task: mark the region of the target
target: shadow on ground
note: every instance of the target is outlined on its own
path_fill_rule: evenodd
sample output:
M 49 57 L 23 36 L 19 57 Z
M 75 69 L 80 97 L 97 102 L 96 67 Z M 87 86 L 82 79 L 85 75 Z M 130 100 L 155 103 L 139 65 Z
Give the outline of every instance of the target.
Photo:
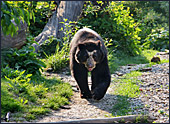
M 148 110 L 141 111 L 141 108 L 144 107 L 144 104 L 140 99 L 136 98 L 132 98 L 125 96 L 115 95 L 107 93 L 104 97 L 104 98 L 98 101 L 92 99 L 88 99 L 88 102 L 92 105 L 98 108 L 99 109 L 100 109 L 109 113 L 110 114 L 105 115 L 106 117 L 113 116 L 121 116 L 130 115 L 143 114 L 147 114 L 148 112 Z M 133 102 L 131 101 L 135 101 L 135 103 Z M 140 109 L 139 111 L 137 110 Z

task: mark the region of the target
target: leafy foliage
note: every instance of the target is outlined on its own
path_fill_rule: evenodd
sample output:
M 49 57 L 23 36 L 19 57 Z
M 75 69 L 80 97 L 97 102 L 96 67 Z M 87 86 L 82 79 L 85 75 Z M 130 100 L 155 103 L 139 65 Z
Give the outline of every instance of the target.
M 152 33 L 153 35 L 153 30 L 162 30 L 163 27 L 165 31 L 169 33 L 169 1 L 124 1 L 124 5 L 128 7 L 130 7 L 130 11 L 134 16 L 135 22 L 136 22 L 138 27 L 143 31 L 139 33 L 139 35 L 141 38 L 141 44 L 147 44 L 151 43 L 153 45 L 150 45 L 151 47 L 147 47 L 148 48 L 153 48 L 159 50 L 161 50 L 160 49 L 157 45 L 158 45 L 158 42 L 152 41 L 154 42 L 147 42 L 149 41 L 145 39 L 151 39 Z M 160 45 L 164 49 L 167 43 L 168 42 L 162 41 Z M 155 46 L 157 46 L 156 48 Z
M 7 112 L 15 112 L 19 111 L 24 114 L 24 117 L 23 114 L 19 117 L 23 117 L 27 120 L 34 119 L 38 116 L 45 114 L 50 111 L 50 108 L 55 110 L 59 108 L 61 106 L 69 103 L 68 99 L 72 96 L 72 91 L 71 86 L 67 83 L 62 82 L 54 77 L 49 79 L 45 78 L 41 76 L 37 77 L 38 76 L 32 76 L 32 74 L 25 74 L 25 71 L 20 71 L 11 69 L 11 75 L 7 74 L 3 74 L 5 78 L 2 78 L 2 82 L 1 83 L 2 89 L 1 93 L 3 94 L 3 97 L 1 97 L 1 103 L 2 113 L 3 117 Z
M 101 4 L 101 6 L 96 5 L 92 5 L 91 2 L 87 2 L 84 6 L 83 12 L 79 21 L 78 20 L 78 24 L 80 27 L 87 26 L 93 29 L 99 33 L 109 44 L 108 48 L 111 48 L 115 50 L 121 50 L 127 54 L 135 56 L 141 53 L 141 46 L 144 46 L 144 50 L 146 48 L 153 48 L 159 50 L 162 48 L 154 47 L 161 43 L 159 42 L 158 44 L 157 40 L 154 42 L 148 42 L 148 39 L 151 39 L 152 35 L 152 30 L 162 30 L 162 27 L 168 34 L 169 32 L 169 20 L 168 22 L 169 14 L 169 2 L 167 1 L 113 1 L 109 3 L 109 5 L 103 8 L 101 7 L 103 3 L 102 1 L 98 1 L 98 4 Z M 163 49 L 168 49 L 169 47 L 167 46 L 168 42 L 167 43 L 168 38 L 165 38 L 167 39 L 162 42 L 161 42 Z M 149 46 L 151 47 L 146 47 L 145 44 L 153 44 Z M 153 38 L 156 39 L 158 38 Z M 163 37 L 162 40 L 164 39 Z
M 71 38 L 75 33 L 78 29 L 79 28 L 75 28 L 73 32 L 72 29 L 72 28 L 75 23 L 76 22 L 70 21 L 67 23 L 66 24 L 67 20 L 68 19 L 64 19 L 64 20 L 65 21 L 60 23 L 64 23 L 65 27 L 66 28 L 64 28 L 59 29 L 64 32 L 64 37 L 61 39 L 56 39 L 52 38 L 56 41 L 51 40 L 50 42 L 54 42 L 57 41 L 57 43 L 56 47 L 55 52 L 54 54 L 49 56 L 44 52 L 46 55 L 46 60 L 44 60 L 47 66 L 47 68 L 52 68 L 54 72 L 55 71 L 58 71 L 62 69 L 63 68 L 67 67 L 69 64 L 69 42 Z M 49 41 L 51 39 L 50 37 Z
M 19 70 L 26 70 L 26 72 L 34 75 L 36 74 L 40 75 L 41 74 L 39 69 L 41 69 L 46 66 L 41 60 L 37 58 L 38 54 L 34 53 L 34 47 L 29 45 L 28 43 L 26 46 L 25 46 L 21 49 L 13 49 L 11 48 L 10 50 L 6 51 L 2 51 L 2 54 L 3 62 L 1 63 L 2 67 L 6 67 L 7 65 L 11 68 Z
M 11 36 L 12 36 L 17 33 L 17 31 L 20 27 L 20 22 L 21 20 L 23 24 L 24 22 L 25 21 L 29 26 L 30 24 L 30 19 L 36 20 L 35 19 L 34 13 L 31 9 L 31 5 L 27 6 L 27 8 L 22 8 L 18 7 L 24 2 L 20 1 L 15 2 L 11 1 L 1 1 L 1 24 L 2 30 L 5 35 L 7 35 L 11 34 Z M 14 21 L 16 24 L 16 25 L 13 23 L 12 22 L 13 19 Z
M 166 50 L 164 49 L 169 49 L 169 32 L 168 30 L 164 30 L 164 28 L 162 28 L 157 30 L 155 29 L 156 30 L 153 29 L 151 33 L 152 34 L 149 34 L 147 38 L 146 38 L 144 43 L 143 44 L 144 47 L 147 48 L 151 48 L 156 49 L 162 51 Z
M 111 41 L 112 45 L 110 46 L 114 46 L 114 50 L 116 48 L 120 50 L 120 49 L 127 53 L 131 55 L 136 55 L 140 53 L 140 49 L 139 45 L 140 41 L 139 42 L 140 38 L 138 35 L 141 30 L 137 27 L 136 26 L 135 28 L 136 24 L 134 21 L 132 13 L 130 16 L 130 8 L 124 8 L 126 7 L 122 4 L 117 3 L 112 1 L 105 9 L 100 9 L 100 7 L 98 6 L 93 6 L 90 2 L 86 7 L 85 5 L 86 9 L 84 11 L 84 17 L 83 17 L 80 19 L 78 24 L 81 26 L 89 26 L 99 33 L 103 38 L 107 38 L 112 40 Z M 93 20 L 95 21 L 90 21 Z
M 54 11 L 56 6 L 54 3 L 54 1 L 31 1 L 33 8 L 32 6 L 32 10 L 36 16 L 35 18 L 35 22 L 32 18 L 30 21 L 31 23 L 29 27 L 30 34 L 34 36 L 34 37 L 37 36 L 38 36 L 38 34 L 42 32 L 43 28 L 46 24 Z

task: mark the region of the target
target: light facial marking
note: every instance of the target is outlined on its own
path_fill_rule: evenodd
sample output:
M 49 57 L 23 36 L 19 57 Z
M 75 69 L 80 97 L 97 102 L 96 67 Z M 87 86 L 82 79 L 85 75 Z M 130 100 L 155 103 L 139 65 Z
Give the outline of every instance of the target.
M 95 51 L 96 53 L 96 50 L 95 50 L 91 52 L 90 52 L 86 50 L 87 54 L 88 52 L 89 57 L 85 63 L 85 67 L 90 71 L 91 71 L 95 68 L 96 64 L 96 62 L 94 60 L 93 55 Z

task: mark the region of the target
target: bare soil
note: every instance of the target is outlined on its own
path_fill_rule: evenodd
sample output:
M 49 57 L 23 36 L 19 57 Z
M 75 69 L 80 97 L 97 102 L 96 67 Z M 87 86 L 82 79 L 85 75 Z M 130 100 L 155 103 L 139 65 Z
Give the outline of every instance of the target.
M 141 114 L 141 112 L 144 114 L 148 114 L 154 116 L 157 123 L 168 123 L 169 121 L 169 63 L 165 63 L 167 64 L 159 64 L 155 65 L 150 69 L 146 72 L 142 72 L 143 74 L 139 79 L 144 83 L 140 87 L 142 91 L 141 94 L 139 98 L 132 98 L 134 99 L 129 98 L 129 102 L 131 103 L 131 108 L 138 108 L 136 109 L 132 109 L 133 111 L 129 114 L 136 115 Z M 68 82 L 72 85 L 74 93 L 75 94 L 71 97 L 70 104 L 62 107 L 66 109 L 60 109 L 56 111 L 52 111 L 48 116 L 44 116 L 43 118 L 39 118 L 33 121 L 36 122 L 51 122 L 68 121 L 82 119 L 103 118 L 107 118 L 112 117 L 112 112 L 113 114 L 112 108 L 116 102 L 118 98 L 114 94 L 114 88 L 115 84 L 111 83 L 104 98 L 99 101 L 95 101 L 91 99 L 82 99 L 80 98 L 80 94 L 77 89 L 76 86 L 77 85 L 74 79 L 74 78 L 69 75 L 63 74 L 53 74 L 45 73 L 46 76 L 55 76 L 60 77 L 63 81 Z M 144 67 L 143 63 L 138 65 L 135 65 L 130 67 L 128 66 L 120 67 L 120 70 L 114 74 L 112 74 L 112 77 L 118 77 L 123 76 L 118 74 L 118 73 L 122 73 L 124 74 L 134 70 L 138 70 L 140 68 Z M 168 54 L 164 55 L 165 54 L 161 55 L 160 54 L 161 59 L 169 59 L 169 55 Z M 91 83 L 90 77 L 89 76 L 89 86 Z M 153 98 L 158 98 L 157 100 L 153 100 Z M 145 106 L 141 108 L 140 106 Z M 163 111 L 163 113 L 161 112 L 159 111 Z

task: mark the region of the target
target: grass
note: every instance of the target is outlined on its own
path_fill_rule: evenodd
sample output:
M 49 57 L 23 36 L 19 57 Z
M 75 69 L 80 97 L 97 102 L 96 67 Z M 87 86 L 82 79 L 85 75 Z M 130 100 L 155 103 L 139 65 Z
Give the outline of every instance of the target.
M 117 95 L 117 101 L 115 105 L 114 105 L 112 109 L 113 113 L 112 112 L 113 116 L 119 116 L 128 115 L 128 112 L 131 112 L 130 105 L 130 104 L 128 100 L 129 97 L 132 98 L 138 97 L 140 94 L 139 86 L 137 84 L 141 83 L 138 79 L 137 81 L 137 77 L 141 75 L 143 73 L 136 71 L 134 71 L 128 74 L 123 75 L 122 78 L 116 79 L 118 78 L 114 78 L 111 80 L 115 83 L 116 82 L 118 82 L 114 89 L 114 95 Z
M 48 68 L 52 68 L 54 72 L 57 72 L 66 67 L 69 65 L 69 59 L 68 54 L 69 56 L 69 51 L 68 47 L 69 49 L 69 44 L 67 43 L 62 47 L 61 51 L 59 45 L 57 45 L 56 50 L 54 54 L 49 56 L 47 55 L 46 54 L 46 59 L 42 59 L 42 61 L 44 61 L 47 67 L 46 66 L 46 70 Z M 44 53 L 45 55 L 45 52 Z
M 129 108 L 130 104 L 127 99 L 129 98 L 126 96 L 117 95 L 117 101 L 113 107 L 112 110 L 112 116 L 116 117 L 114 116 L 118 117 L 119 116 L 127 115 L 129 111 L 130 113 L 131 109 Z
M 134 71 L 130 73 L 123 76 L 122 76 L 121 80 L 120 78 L 118 79 L 113 79 L 113 82 L 119 82 L 114 91 L 115 96 L 116 95 L 120 95 L 124 96 L 131 97 L 133 98 L 138 96 L 140 92 L 139 90 L 139 86 L 137 84 L 141 83 L 138 79 L 137 81 L 137 76 L 141 76 L 139 75 L 143 74 L 137 71 Z
M 137 56 L 130 56 L 126 54 L 122 53 L 124 52 L 119 51 L 116 53 L 111 53 L 111 51 L 108 55 L 109 65 L 111 73 L 113 73 L 120 67 L 118 66 L 123 66 L 129 64 L 141 64 L 150 63 L 151 58 L 159 51 L 153 50 L 143 50 L 141 54 Z
M 142 72 L 136 71 L 131 71 L 131 72 L 124 75 L 120 77 L 116 78 L 112 78 L 112 82 L 116 84 L 113 85 L 116 85 L 114 89 L 114 95 L 117 95 L 117 100 L 112 109 L 112 116 L 119 116 L 128 115 L 129 112 L 132 112 L 131 107 L 130 109 L 131 103 L 127 100 L 130 98 L 137 98 L 140 94 L 139 85 L 137 84 L 143 83 L 137 79 L 137 77 L 142 75 Z M 145 67 L 151 67 L 152 65 L 165 63 L 169 63 L 169 60 L 161 60 L 161 62 L 159 63 L 150 62 L 151 58 L 159 51 L 153 50 L 144 50 L 141 55 L 135 57 L 129 56 L 121 52 L 114 54 L 110 54 L 108 55 L 109 65 L 111 73 L 113 73 L 117 70 L 119 66 L 124 66 L 128 64 L 144 64 L 148 63 L 149 64 Z M 136 122 L 138 122 L 137 120 Z
M 24 118 L 28 121 L 49 113 L 51 110 L 49 109 L 58 110 L 60 106 L 64 105 L 69 104 L 69 98 L 73 95 L 72 90 L 70 84 L 62 82 L 62 81 L 54 77 L 50 78 L 47 78 L 43 76 L 40 77 L 32 76 L 29 82 L 23 82 L 23 78 L 18 79 L 15 78 L 8 80 L 4 78 L 1 78 L 1 118 L 4 118 L 7 112 L 11 111 L 9 112 L 15 113 L 20 115 L 20 117 Z M 19 121 L 17 116 L 15 119 Z M 17 80 L 17 82 L 13 81 Z
M 10 111 L 10 112 L 21 111 L 23 106 L 22 105 L 21 103 L 14 98 L 12 93 L 8 91 L 8 86 L 5 79 L 1 79 L 1 116 L 6 114 L 6 113 Z

